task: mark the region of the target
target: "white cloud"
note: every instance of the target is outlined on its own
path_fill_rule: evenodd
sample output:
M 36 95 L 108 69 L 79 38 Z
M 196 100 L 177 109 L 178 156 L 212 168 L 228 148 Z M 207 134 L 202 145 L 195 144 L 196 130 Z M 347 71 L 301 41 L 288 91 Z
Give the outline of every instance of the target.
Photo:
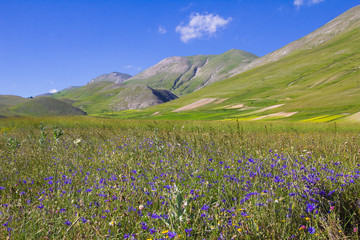
M 57 89 L 52 89 L 48 91 L 50 92 L 49 93 L 53 94 L 54 93 L 58 92 Z
M 306 5 L 310 5 L 317 4 L 326 0 L 294 0 L 293 4 L 298 7 L 299 7 L 306 4 Z
M 201 37 L 206 36 L 212 36 L 219 28 L 223 27 L 229 23 L 232 19 L 230 16 L 227 20 L 218 15 L 208 14 L 202 15 L 198 13 L 190 15 L 190 22 L 186 25 L 181 24 L 176 27 L 176 32 L 180 33 L 181 37 L 181 41 L 185 42 L 185 43 L 192 39 Z
M 160 26 L 158 28 L 158 32 L 161 34 L 166 34 L 167 32 L 168 31 L 164 28 L 166 27 Z
M 195 3 L 191 3 L 185 7 L 181 8 L 179 11 L 185 11 L 191 8 L 194 4 Z
M 294 0 L 294 5 L 298 7 L 302 5 L 303 5 L 303 0 Z

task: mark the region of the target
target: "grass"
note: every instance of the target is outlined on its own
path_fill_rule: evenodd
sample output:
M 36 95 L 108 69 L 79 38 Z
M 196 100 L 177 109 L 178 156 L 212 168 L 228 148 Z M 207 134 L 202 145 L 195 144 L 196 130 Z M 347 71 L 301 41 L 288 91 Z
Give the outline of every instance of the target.
M 339 123 L 245 122 L 230 120 L 223 121 L 129 120 L 103 119 L 86 117 L 11 118 L 0 120 L 0 173 L 0 238 L 23 239 L 100 239 L 104 238 L 117 239 L 219 239 L 359 239 L 359 179 L 360 175 L 359 154 L 359 126 Z

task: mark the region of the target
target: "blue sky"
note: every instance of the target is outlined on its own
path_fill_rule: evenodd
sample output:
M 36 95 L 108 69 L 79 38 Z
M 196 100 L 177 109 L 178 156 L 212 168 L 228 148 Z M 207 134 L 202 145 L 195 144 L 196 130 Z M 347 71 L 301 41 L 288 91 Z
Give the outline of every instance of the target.
M 116 71 L 133 75 L 170 56 L 186 56 L 202 54 L 220 54 L 230 49 L 241 49 L 262 56 L 275 50 L 315 30 L 352 7 L 360 4 L 360 0 L 271 0 L 203 1 L 167 1 L 71 0 L 0 0 L 0 94 L 9 94 L 27 97 L 45 93 L 55 89 L 60 90 L 69 86 L 83 85 L 99 75 Z

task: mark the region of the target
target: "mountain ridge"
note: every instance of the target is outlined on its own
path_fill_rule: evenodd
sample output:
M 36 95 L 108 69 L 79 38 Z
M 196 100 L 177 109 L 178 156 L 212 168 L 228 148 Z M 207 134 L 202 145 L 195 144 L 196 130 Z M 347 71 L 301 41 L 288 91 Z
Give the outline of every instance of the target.
M 290 43 L 279 49 L 255 60 L 246 66 L 242 68 L 236 68 L 231 71 L 232 76 L 252 69 L 263 65 L 269 63 L 274 62 L 288 55 L 294 51 L 298 50 L 302 48 L 313 48 L 321 44 L 346 31 L 360 26 L 360 5 L 354 7 L 343 13 L 323 26 L 303 37 Z
M 130 78 L 123 83 L 127 85 L 144 83 L 151 87 L 169 90 L 178 95 L 184 95 L 197 90 L 208 84 L 226 79 L 228 76 L 229 69 L 245 67 L 245 65 L 258 58 L 258 56 L 241 50 L 232 49 L 222 54 L 216 55 L 198 55 L 183 57 L 177 56 L 165 58 L 153 66 Z

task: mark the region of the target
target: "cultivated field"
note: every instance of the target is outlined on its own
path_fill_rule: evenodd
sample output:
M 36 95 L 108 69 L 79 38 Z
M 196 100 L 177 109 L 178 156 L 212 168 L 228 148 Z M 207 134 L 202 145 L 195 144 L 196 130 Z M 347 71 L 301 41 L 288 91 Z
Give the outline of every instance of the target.
M 223 121 L 206 122 L 186 121 L 114 120 L 85 117 L 65 118 L 12 118 L 0 120 L 0 239 L 218 239 L 359 239 L 360 209 L 360 126 L 331 123 L 251 122 Z

